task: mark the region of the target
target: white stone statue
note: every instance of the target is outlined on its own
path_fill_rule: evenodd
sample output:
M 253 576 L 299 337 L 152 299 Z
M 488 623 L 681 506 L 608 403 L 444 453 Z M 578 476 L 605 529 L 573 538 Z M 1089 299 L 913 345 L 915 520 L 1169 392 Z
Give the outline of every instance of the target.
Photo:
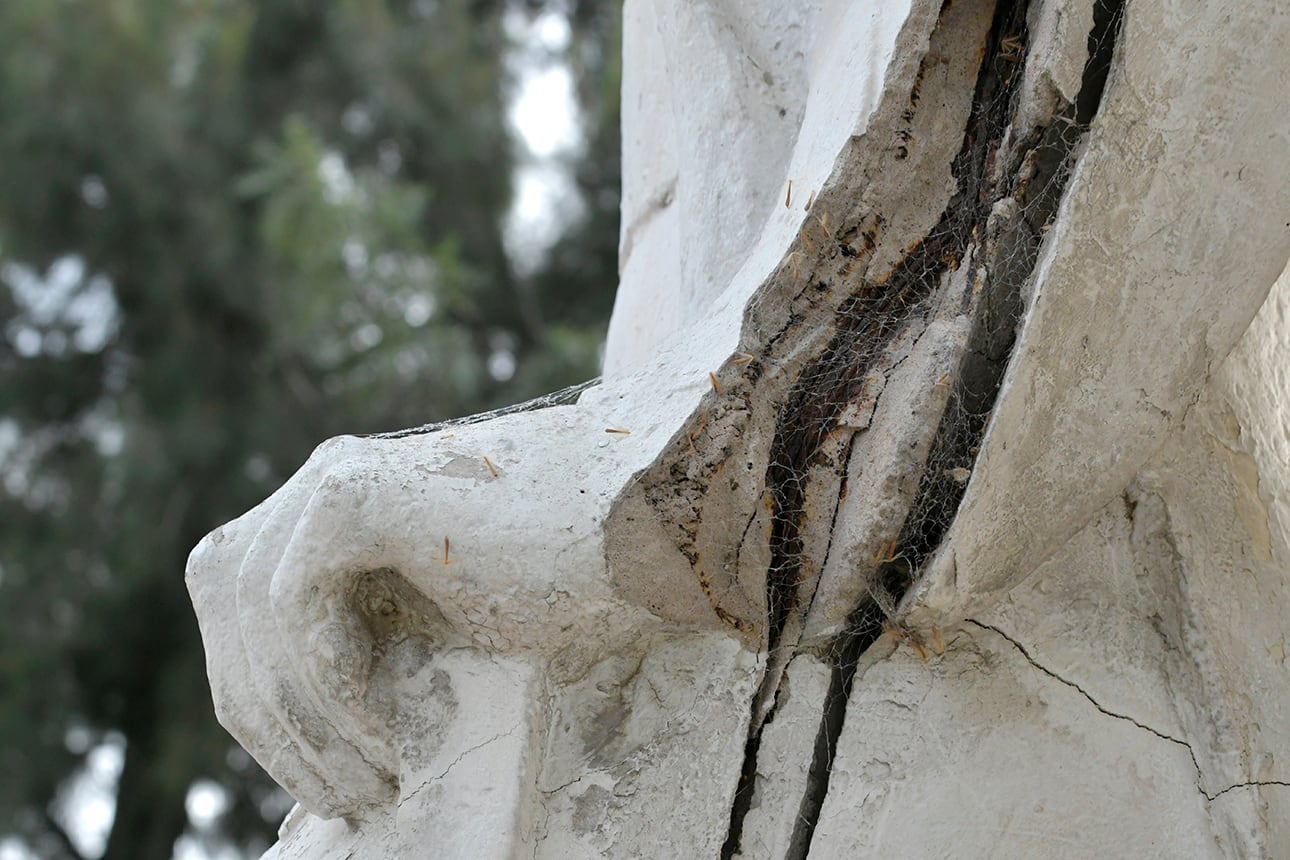
M 818 2 L 628 0 L 625 11 L 622 279 L 601 382 L 568 402 L 379 437 L 331 439 L 268 501 L 204 539 L 187 568 L 220 721 L 299 802 L 268 858 L 861 857 L 1290 857 L 1290 519 L 1290 275 L 1290 123 L 1290 15 L 1272 0 L 1175 6 L 1159 1 L 822 0 Z

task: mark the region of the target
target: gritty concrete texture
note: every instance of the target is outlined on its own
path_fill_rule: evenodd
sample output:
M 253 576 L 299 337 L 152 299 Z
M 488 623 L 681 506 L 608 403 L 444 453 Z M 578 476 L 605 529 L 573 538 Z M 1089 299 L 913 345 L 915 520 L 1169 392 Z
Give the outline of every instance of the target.
M 1176 9 L 1158 0 L 1130 0 L 1121 30 L 1106 25 L 1089 0 L 1042 0 L 997 10 L 990 0 L 752 3 L 629 0 L 625 8 L 623 277 L 606 348 L 605 381 L 559 404 L 367 438 L 331 439 L 269 500 L 204 539 L 187 566 L 218 718 L 299 802 L 266 858 L 922 857 L 1290 857 L 1290 719 L 1286 621 L 1290 614 L 1290 276 L 1282 275 L 1290 252 L 1290 13 L 1271 0 Z

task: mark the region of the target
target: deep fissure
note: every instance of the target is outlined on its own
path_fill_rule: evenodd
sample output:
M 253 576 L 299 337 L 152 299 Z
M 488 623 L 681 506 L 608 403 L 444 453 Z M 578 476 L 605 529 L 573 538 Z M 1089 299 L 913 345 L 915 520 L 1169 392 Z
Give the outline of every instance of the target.
M 825 700 L 825 708 L 817 731 L 805 789 L 798 811 L 786 859 L 806 858 L 828 790 L 829 775 L 845 720 L 845 712 L 855 680 L 861 655 L 883 635 L 882 614 L 872 612 L 870 604 L 863 604 L 853 612 L 833 651 L 836 656 L 831 667 L 830 685 Z
M 941 467 L 925 470 L 899 536 L 900 557 L 883 564 L 875 578 L 880 597 L 869 596 L 856 607 L 833 646 L 830 687 L 814 744 L 812 760 L 787 857 L 806 857 L 828 789 L 829 777 L 861 656 L 885 632 L 884 618 L 912 584 L 917 571 L 945 534 L 967 486 L 962 474 L 974 464 L 1015 341 L 1015 326 L 1023 307 L 1022 288 L 1031 275 L 1044 237 L 1064 195 L 1076 149 L 1101 104 L 1123 15 L 1123 0 L 1098 0 L 1080 91 L 1075 99 L 1020 141 L 1010 141 L 1008 165 L 993 164 L 1016 113 L 1017 88 L 1028 47 L 1025 1 L 997 4 L 961 149 L 953 164 L 959 191 L 924 241 L 898 264 L 881 291 L 865 281 L 838 312 L 838 333 L 818 361 L 806 368 L 790 393 L 775 434 L 767 480 L 777 512 L 772 533 L 772 561 L 767 579 L 770 648 L 778 647 L 786 619 L 799 598 L 805 477 L 840 409 L 850 401 L 885 345 L 899 333 L 906 317 L 900 312 L 927 301 L 946 271 L 957 268 L 975 246 L 967 282 L 971 285 L 980 266 L 987 266 L 987 295 L 973 327 L 969 349 L 927 459 Z M 746 755 L 722 858 L 738 854 L 745 818 L 752 804 L 762 727 L 754 724 L 745 751 Z M 995 203 L 1010 196 L 1018 203 L 1018 214 L 991 233 L 988 220 Z

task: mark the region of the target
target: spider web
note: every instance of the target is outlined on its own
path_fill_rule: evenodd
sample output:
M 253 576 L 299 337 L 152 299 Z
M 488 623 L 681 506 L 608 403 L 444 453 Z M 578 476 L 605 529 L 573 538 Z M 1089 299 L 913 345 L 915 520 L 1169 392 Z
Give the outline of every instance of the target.
M 806 286 L 825 294 L 849 277 L 853 286 L 829 318 L 805 319 L 802 324 L 832 333 L 827 345 L 798 374 L 780 405 L 765 484 L 772 506 L 767 594 L 769 669 L 753 717 L 745 764 L 722 857 L 738 856 L 744 818 L 753 802 L 761 731 L 772 722 L 787 662 L 797 653 L 812 653 L 831 667 L 831 681 L 788 857 L 805 857 L 828 789 L 828 780 L 858 665 L 865 651 L 885 634 L 929 660 L 944 647 L 938 631 L 931 638 L 900 626 L 900 602 L 944 537 L 961 502 L 984 437 L 1032 284 L 1033 273 L 1106 84 L 1123 10 L 1118 0 L 1097 0 L 1079 95 L 1070 102 L 1027 83 L 1025 71 L 1035 13 L 1023 1 L 997 5 L 977 79 L 973 101 L 952 171 L 957 190 L 935 225 L 878 280 L 851 276 L 874 250 L 886 216 L 835 229 L 817 219 L 815 240 L 823 247 Z M 839 506 L 831 519 L 810 496 L 822 473 L 833 473 L 840 505 L 855 474 L 851 461 L 856 438 L 883 430 L 877 426 L 838 436 L 855 404 L 877 399 L 866 390 L 909 355 L 899 349 L 901 339 L 955 313 L 972 323 L 964 351 L 938 382 L 946 387 L 943 410 L 919 462 L 919 446 L 912 441 L 913 477 L 901 520 L 888 524 L 897 535 L 852 575 L 863 582 L 863 591 L 837 634 L 823 642 L 802 640 L 803 618 L 810 612 L 814 586 L 830 552 Z M 822 550 L 818 546 L 820 533 L 831 535 Z M 1034 108 L 1047 97 L 1049 108 Z
M 419 425 L 415 427 L 366 435 L 364 438 L 385 439 L 394 439 L 434 433 L 448 428 L 466 426 L 493 420 L 498 417 L 575 403 L 584 392 L 600 384 L 601 378 L 597 377 L 590 380 L 580 383 L 516 404 L 510 405 L 486 412 Z

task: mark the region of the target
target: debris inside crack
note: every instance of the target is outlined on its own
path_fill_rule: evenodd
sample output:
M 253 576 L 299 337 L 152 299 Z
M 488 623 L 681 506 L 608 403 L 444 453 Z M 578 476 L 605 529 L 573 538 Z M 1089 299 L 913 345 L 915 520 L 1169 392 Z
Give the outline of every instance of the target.
M 1014 125 L 1028 46 L 1026 2 L 999 2 L 976 79 L 973 105 L 952 170 L 958 189 L 937 224 L 899 260 L 881 284 L 860 280 L 836 312 L 834 338 L 815 361 L 806 365 L 783 404 L 770 453 L 766 484 L 774 505 L 767 590 L 769 648 L 797 649 L 787 632 L 790 614 L 801 611 L 803 534 L 812 512 L 806 488 L 842 411 L 868 382 L 878 357 L 914 314 L 923 313 L 948 272 L 968 266 L 963 306 L 973 317 L 967 352 L 950 384 L 950 397 L 892 551 L 870 572 L 867 593 L 828 650 L 832 676 L 788 856 L 805 858 L 828 790 L 829 775 L 861 655 L 894 623 L 900 601 L 944 536 L 962 500 L 983 441 L 1028 298 L 1025 292 L 1065 191 L 1081 141 L 1097 112 L 1109 73 L 1123 11 L 1121 0 L 1098 0 L 1082 88 L 1073 103 L 1054 105 L 1046 119 L 1022 132 Z M 762 726 L 753 720 L 722 857 L 738 855 L 744 820 L 753 802 Z M 866 230 L 882 230 L 885 216 L 877 212 Z M 872 236 L 856 226 L 863 242 L 872 246 Z M 910 109 L 918 106 L 917 82 Z

